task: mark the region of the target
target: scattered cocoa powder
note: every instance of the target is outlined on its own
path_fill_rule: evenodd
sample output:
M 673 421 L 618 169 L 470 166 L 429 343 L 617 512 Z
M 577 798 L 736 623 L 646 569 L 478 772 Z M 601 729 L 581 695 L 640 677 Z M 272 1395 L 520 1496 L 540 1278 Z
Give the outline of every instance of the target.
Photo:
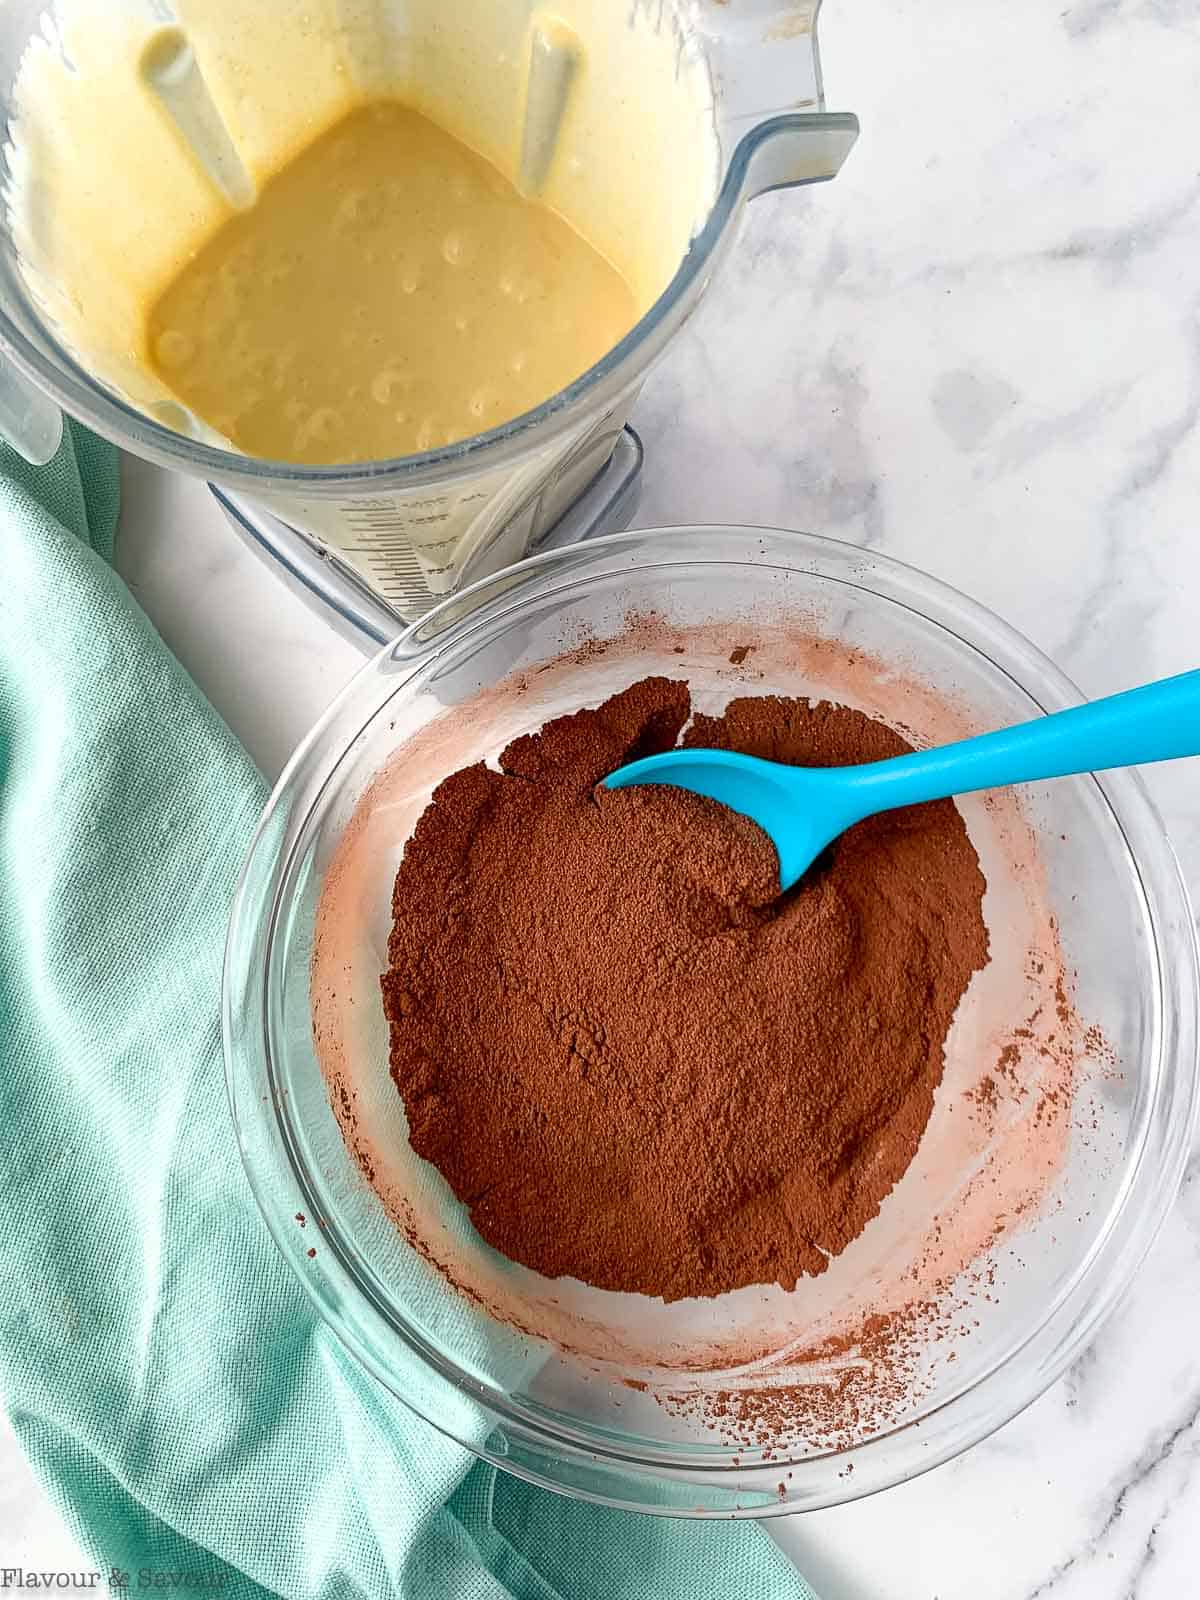
M 866 1226 L 915 1155 L 942 1071 L 944 1041 L 960 997 L 987 956 L 979 863 L 956 808 L 948 801 L 870 820 L 845 834 L 795 889 L 780 897 L 775 851 L 753 824 L 700 797 L 661 788 L 612 792 L 595 787 L 616 765 L 673 746 L 691 715 L 685 684 L 648 678 L 596 709 L 561 718 L 504 750 L 497 771 L 476 764 L 443 781 L 409 841 L 396 881 L 384 1003 L 390 1027 L 392 1076 L 405 1100 L 413 1149 L 439 1167 L 488 1244 L 541 1274 L 676 1300 L 819 1273 Z M 720 719 L 696 717 L 684 740 L 801 764 L 841 765 L 893 756 L 909 747 L 889 728 L 847 708 L 768 697 L 735 700 Z
M 900 1313 L 868 1317 L 852 1339 L 833 1339 L 811 1357 L 814 1364 L 824 1359 L 827 1364 L 820 1381 L 791 1382 L 766 1372 L 759 1381 L 732 1388 L 659 1389 L 653 1396 L 662 1409 L 674 1417 L 698 1421 L 734 1448 L 759 1453 L 760 1462 L 800 1442 L 832 1450 L 851 1449 L 863 1436 L 899 1417 L 921 1391 L 921 1353 L 937 1335 L 938 1312 L 932 1304 L 915 1302 Z

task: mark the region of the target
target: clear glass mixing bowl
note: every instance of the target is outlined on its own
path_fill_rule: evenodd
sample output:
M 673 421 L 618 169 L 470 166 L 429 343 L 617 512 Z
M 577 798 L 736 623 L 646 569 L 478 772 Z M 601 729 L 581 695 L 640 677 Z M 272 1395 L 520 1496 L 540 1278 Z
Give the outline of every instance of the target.
M 1172 1201 L 1186 1157 L 1196 1102 L 1197 959 L 1188 898 L 1164 831 L 1136 774 L 1080 778 L 962 804 L 990 884 L 986 908 L 997 983 L 1031 975 L 1022 920 L 1035 900 L 1056 928 L 1082 1024 L 1072 1033 L 1074 1094 L 1045 1194 L 946 1288 L 954 1313 L 910 1360 L 911 1388 L 831 1429 L 784 1419 L 767 1434 L 729 1424 L 729 1399 L 757 1395 L 779 1419 L 771 1373 L 783 1366 L 830 1384 L 840 1358 L 877 1383 L 866 1347 L 795 1370 L 770 1350 L 892 1292 L 878 1272 L 919 1262 L 934 1215 L 947 1219 L 936 1173 L 917 1174 L 939 1117 L 972 1115 L 960 1087 L 995 1041 L 960 1015 L 947 1046 L 946 1078 L 919 1158 L 865 1233 L 817 1280 L 675 1306 L 540 1280 L 494 1255 L 472 1234 L 434 1172 L 408 1153 L 400 1100 L 391 1088 L 377 991 L 394 865 L 412 819 L 439 777 L 523 731 L 654 670 L 686 677 L 702 699 L 769 691 L 839 699 L 889 716 L 920 742 L 965 729 L 1001 725 L 1078 702 L 1076 690 L 1026 640 L 964 597 L 904 566 L 818 537 L 758 530 L 694 528 L 621 536 L 535 559 L 458 597 L 402 637 L 359 675 L 300 748 L 277 788 L 250 853 L 231 922 L 224 1003 L 228 1079 L 241 1153 L 268 1226 L 322 1316 L 378 1380 L 439 1428 L 505 1469 L 560 1491 L 618 1506 L 679 1515 L 768 1515 L 841 1503 L 909 1478 L 971 1445 L 1026 1406 L 1087 1344 L 1122 1295 Z M 389 1180 L 370 1183 L 343 1138 L 314 1038 L 314 982 L 327 1000 L 342 982 L 357 1020 L 345 1036 L 348 1096 L 397 1159 Z M 383 845 L 382 867 L 348 878 L 345 969 L 314 979 L 316 923 L 365 825 Z M 996 841 L 1010 824 L 1033 850 L 1010 875 Z M 455 1292 L 427 1257 L 451 1261 L 476 1298 Z

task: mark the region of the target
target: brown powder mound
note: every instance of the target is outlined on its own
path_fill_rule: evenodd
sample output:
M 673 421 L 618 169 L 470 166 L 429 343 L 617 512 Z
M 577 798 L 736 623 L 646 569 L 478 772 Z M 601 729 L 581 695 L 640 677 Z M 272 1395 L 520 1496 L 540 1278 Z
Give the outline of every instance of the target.
M 384 1002 L 390 1025 L 392 1075 L 405 1101 L 414 1150 L 439 1167 L 488 1244 L 540 1273 L 673 1300 L 817 1274 L 860 1233 L 915 1155 L 942 1072 L 944 1040 L 960 998 L 987 956 L 979 863 L 957 809 L 948 801 L 870 820 L 843 836 L 797 888 L 780 898 L 774 848 L 753 824 L 702 798 L 669 789 L 597 790 L 597 782 L 623 762 L 673 746 L 690 715 L 686 685 L 649 678 L 593 710 L 558 719 L 503 752 L 499 773 L 477 764 L 444 781 L 417 826 L 397 875 Z M 697 718 L 685 742 L 723 746 L 798 764 L 841 765 L 891 756 L 909 748 L 890 729 L 848 709 L 770 698 L 736 700 L 721 719 Z

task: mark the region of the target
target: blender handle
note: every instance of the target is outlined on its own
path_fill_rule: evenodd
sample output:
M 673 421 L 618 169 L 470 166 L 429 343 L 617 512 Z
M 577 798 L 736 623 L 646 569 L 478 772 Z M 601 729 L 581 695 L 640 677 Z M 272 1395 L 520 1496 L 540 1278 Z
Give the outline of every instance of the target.
M 0 354 L 0 438 L 7 441 L 30 465 L 41 466 L 48 464 L 58 452 L 64 433 L 63 414 L 55 402 L 36 388 L 19 372 L 6 355 Z

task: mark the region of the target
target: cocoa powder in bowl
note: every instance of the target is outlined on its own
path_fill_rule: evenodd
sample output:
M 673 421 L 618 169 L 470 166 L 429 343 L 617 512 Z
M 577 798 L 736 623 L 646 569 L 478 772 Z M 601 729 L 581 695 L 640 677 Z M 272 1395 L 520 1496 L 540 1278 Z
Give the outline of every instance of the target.
M 942 1074 L 944 1042 L 960 998 L 988 955 L 980 867 L 957 808 L 947 801 L 869 820 L 844 835 L 795 889 L 780 897 L 775 851 L 755 826 L 707 800 L 665 788 L 607 792 L 598 782 L 621 762 L 673 746 L 691 716 L 686 684 L 647 678 L 597 709 L 559 718 L 504 750 L 497 772 L 479 763 L 443 781 L 408 843 L 395 885 L 388 971 L 382 981 L 394 1080 L 405 1102 L 413 1148 L 440 1169 L 486 1242 L 541 1274 L 674 1300 L 820 1273 L 865 1227 L 915 1155 Z M 909 746 L 886 726 L 845 708 L 763 696 L 733 701 L 721 718 L 696 717 L 684 740 L 799 764 L 842 765 L 900 754 Z

